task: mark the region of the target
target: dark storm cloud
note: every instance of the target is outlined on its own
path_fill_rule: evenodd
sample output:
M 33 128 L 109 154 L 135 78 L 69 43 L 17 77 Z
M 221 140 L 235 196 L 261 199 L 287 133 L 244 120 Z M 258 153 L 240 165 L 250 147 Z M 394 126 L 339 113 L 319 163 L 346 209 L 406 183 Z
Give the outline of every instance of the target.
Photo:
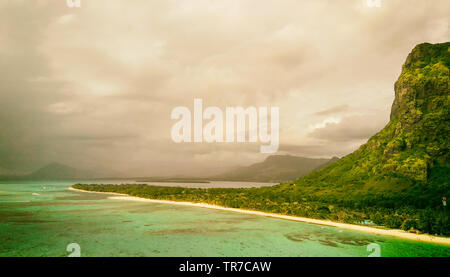
M 43 35 L 47 26 L 55 17 L 57 13 L 53 10 L 44 10 L 37 12 L 34 5 L 24 5 L 15 1 L 8 1 L 0 5 L 0 35 L 1 39 L 0 54 L 0 124 L 1 128 L 0 137 L 0 156 L 5 167 L 12 169 L 26 170 L 35 167 L 46 154 L 43 150 L 45 143 L 42 137 L 46 132 L 46 127 L 57 119 L 49 117 L 42 112 L 42 108 L 61 97 L 53 93 L 62 86 L 62 82 L 34 82 L 33 80 L 48 78 L 50 73 L 47 59 L 40 54 L 36 46 L 43 40 Z M 17 15 L 21 15 L 19 20 Z
M 387 123 L 394 94 L 393 85 L 408 53 L 418 42 L 445 42 L 450 36 L 448 26 L 450 1 L 382 1 L 382 8 L 368 8 L 364 0 L 342 1 L 329 0 L 311 1 L 263 1 L 256 10 L 254 1 L 158 1 L 110 1 L 106 0 L 82 1 L 82 8 L 72 9 L 65 6 L 65 1 L 36 0 L 22 1 L 7 0 L 0 3 L 0 167 L 20 171 L 32 170 L 54 161 L 77 167 L 110 169 L 130 175 L 193 174 L 211 173 L 232 166 L 260 161 L 267 156 L 259 153 L 259 144 L 175 144 L 170 137 L 170 130 L 174 121 L 170 119 L 171 110 L 178 106 L 193 107 L 193 98 L 203 98 L 205 106 L 278 106 L 280 110 L 280 152 L 317 157 L 341 156 L 352 151 Z

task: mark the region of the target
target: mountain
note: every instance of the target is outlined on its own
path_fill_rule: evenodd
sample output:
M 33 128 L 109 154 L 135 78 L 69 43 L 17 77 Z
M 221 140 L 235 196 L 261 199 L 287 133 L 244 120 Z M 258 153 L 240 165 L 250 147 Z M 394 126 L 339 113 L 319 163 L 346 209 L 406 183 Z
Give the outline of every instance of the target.
M 212 178 L 217 180 L 236 181 L 272 182 L 284 182 L 297 179 L 313 171 L 321 168 L 339 159 L 338 158 L 328 159 L 317 159 L 286 155 L 273 155 L 268 157 L 262 162 L 232 170 L 214 177 Z
M 82 170 L 70 167 L 63 164 L 57 163 L 52 163 L 37 170 L 30 174 L 26 176 L 26 179 L 37 180 L 55 180 L 78 179 L 82 179 L 91 178 L 95 177 L 94 173 L 86 170 Z
M 425 43 L 416 46 L 408 56 L 402 68 L 402 72 L 395 85 L 395 99 L 391 109 L 390 121 L 385 128 L 371 138 L 357 150 L 328 166 L 294 182 L 284 185 L 285 189 L 294 185 L 296 192 L 306 194 L 312 199 L 327 202 L 335 201 L 355 205 L 373 205 L 390 208 L 409 205 L 417 208 L 438 207 L 442 205 L 442 197 L 450 195 L 450 169 L 449 150 L 450 118 L 449 109 L 450 103 L 449 88 L 450 42 L 438 44 Z

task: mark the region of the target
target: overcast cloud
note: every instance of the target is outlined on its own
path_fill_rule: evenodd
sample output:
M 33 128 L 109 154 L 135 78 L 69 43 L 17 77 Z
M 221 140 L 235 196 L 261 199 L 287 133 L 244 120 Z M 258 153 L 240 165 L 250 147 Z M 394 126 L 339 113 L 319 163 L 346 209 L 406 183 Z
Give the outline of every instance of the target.
M 259 162 L 268 155 L 259 153 L 259 143 L 233 144 L 175 144 L 170 138 L 170 129 L 175 122 L 169 118 L 171 110 L 179 105 L 193 108 L 193 98 L 203 98 L 203 106 L 278 106 L 280 110 L 280 152 L 311 157 L 328 157 L 347 155 L 386 125 L 394 95 L 393 86 L 407 55 L 416 44 L 424 42 L 435 43 L 449 41 L 450 1 L 395 0 L 383 1 L 381 8 L 369 8 L 364 0 L 271 1 L 231 0 L 161 1 L 151 0 L 120 1 L 100 0 L 81 0 L 81 8 L 67 8 L 65 0 L 2 0 L 0 6 L 0 167 L 16 171 L 29 171 L 54 161 L 81 168 L 116 171 L 128 176 L 141 176 L 179 174 L 207 174 L 233 166 Z

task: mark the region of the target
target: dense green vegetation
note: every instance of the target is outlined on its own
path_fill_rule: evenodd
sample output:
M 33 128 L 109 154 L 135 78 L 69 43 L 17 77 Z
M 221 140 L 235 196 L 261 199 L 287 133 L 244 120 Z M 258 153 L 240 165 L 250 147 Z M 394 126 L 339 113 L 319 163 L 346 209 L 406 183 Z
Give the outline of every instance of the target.
M 211 203 L 231 207 L 260 210 L 270 212 L 355 223 L 369 220 L 377 225 L 408 230 L 417 230 L 433 234 L 450 235 L 449 211 L 442 204 L 442 198 L 450 196 L 450 164 L 449 147 L 450 122 L 449 105 L 450 101 L 449 88 L 450 42 L 432 45 L 427 43 L 416 46 L 407 58 L 399 78 L 395 85 L 395 100 L 392 107 L 391 120 L 385 128 L 371 138 L 356 151 L 323 168 L 295 181 L 270 187 L 243 189 L 199 189 L 156 187 L 141 185 L 75 185 L 80 189 L 100 191 L 118 192 L 149 198 Z
M 293 183 L 286 185 L 279 185 L 271 187 L 240 189 L 223 189 L 219 188 L 199 189 L 176 187 L 161 187 L 138 184 L 123 185 L 105 184 L 75 184 L 74 188 L 91 191 L 123 193 L 128 195 L 146 198 L 177 201 L 186 201 L 198 203 L 206 203 L 228 207 L 247 209 L 298 216 L 331 220 L 349 223 L 360 223 L 366 220 L 370 220 L 377 225 L 383 225 L 390 228 L 401 228 L 405 230 L 418 230 L 428 233 L 435 234 L 450 235 L 449 211 L 439 207 L 419 209 L 412 205 L 402 205 L 400 201 L 406 198 L 406 194 L 396 198 L 391 194 L 381 195 L 377 197 L 373 195 L 359 198 L 356 194 L 354 199 L 348 196 L 343 199 L 309 194 L 307 189 L 300 189 Z M 420 199 L 420 197 L 416 197 L 409 202 Z

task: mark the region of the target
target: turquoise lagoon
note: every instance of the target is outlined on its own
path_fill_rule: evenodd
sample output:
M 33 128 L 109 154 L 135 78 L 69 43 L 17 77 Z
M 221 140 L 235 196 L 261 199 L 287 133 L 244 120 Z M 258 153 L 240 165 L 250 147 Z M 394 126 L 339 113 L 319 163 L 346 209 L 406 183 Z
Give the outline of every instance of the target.
M 224 257 L 232 256 L 321 257 L 367 257 L 372 253 L 367 250 L 369 244 L 378 244 L 381 256 L 450 256 L 450 247 L 436 244 L 419 242 L 363 233 L 336 228 L 270 218 L 202 208 L 108 199 L 108 195 L 79 192 L 67 190 L 74 183 L 48 182 L 0 182 L 0 256 L 53 257 L 61 257 L 68 256 L 67 246 L 72 243 L 79 244 L 81 257 L 181 257 L 190 256 L 201 257 L 205 256 Z

